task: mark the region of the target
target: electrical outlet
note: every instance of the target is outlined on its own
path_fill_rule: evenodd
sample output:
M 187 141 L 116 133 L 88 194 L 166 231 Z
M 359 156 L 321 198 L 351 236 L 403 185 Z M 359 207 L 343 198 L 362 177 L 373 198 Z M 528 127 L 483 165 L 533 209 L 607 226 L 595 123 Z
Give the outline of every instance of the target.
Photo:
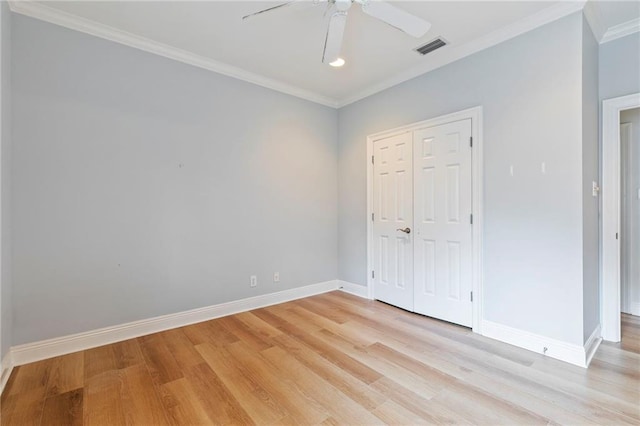
M 273 279 L 273 281 L 277 283 L 278 281 L 279 283 L 280 279 L 279 272 L 274 272 Z
M 250 278 L 250 287 L 256 287 L 257 285 L 257 276 L 253 275 Z

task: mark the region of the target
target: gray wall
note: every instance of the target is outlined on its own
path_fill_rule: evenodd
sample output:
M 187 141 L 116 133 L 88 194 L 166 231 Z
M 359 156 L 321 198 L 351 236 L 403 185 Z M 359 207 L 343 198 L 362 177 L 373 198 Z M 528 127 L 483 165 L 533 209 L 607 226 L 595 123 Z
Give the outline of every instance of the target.
M 583 204 L 583 297 L 583 338 L 585 342 L 590 336 L 600 323 L 599 270 L 599 198 L 592 195 L 592 182 L 599 182 L 599 139 L 598 124 L 599 120 L 598 83 L 598 45 L 587 22 L 583 17 L 582 60 L 582 128 Z
M 622 311 L 636 315 L 640 315 L 640 261 L 640 209 L 640 107 L 620 112 L 620 123 L 631 123 L 631 140 L 629 146 L 621 146 L 621 160 L 622 179 L 627 181 L 628 189 L 627 194 L 621 199 L 621 214 L 622 218 L 621 235 L 622 262 L 621 281 Z
M 13 103 L 14 135 L 13 176 L 14 277 L 14 345 L 335 279 L 337 275 L 337 112 L 332 109 L 40 21 L 17 15 L 13 16 Z M 249 288 L 249 276 L 258 275 L 258 288 Z M 281 283 L 272 283 L 273 271 L 280 271 Z
M 612 98 L 640 92 L 640 32 L 602 44 L 599 51 L 599 84 L 600 100 Z
M 2 359 L 9 350 L 12 342 L 12 302 L 11 261 L 10 193 L 11 125 L 11 16 L 7 2 L 2 1 L 0 5 L 0 39 L 1 43 L 0 50 L 0 89 L 1 97 L 0 136 L 1 140 L 0 147 L 0 188 L 1 192 L 0 205 L 0 302 L 1 315 L 0 322 L 1 326 L 0 359 Z
M 463 59 L 340 109 L 338 166 L 339 180 L 339 279 L 366 285 L 366 136 L 372 133 L 479 105 L 484 106 L 484 215 L 484 307 L 487 320 L 579 345 L 583 343 L 582 278 L 583 274 L 582 171 L 582 14 L 576 13 L 496 46 Z M 541 164 L 544 160 L 547 170 L 546 176 L 541 173 Z M 514 165 L 514 177 L 509 176 L 509 165 Z

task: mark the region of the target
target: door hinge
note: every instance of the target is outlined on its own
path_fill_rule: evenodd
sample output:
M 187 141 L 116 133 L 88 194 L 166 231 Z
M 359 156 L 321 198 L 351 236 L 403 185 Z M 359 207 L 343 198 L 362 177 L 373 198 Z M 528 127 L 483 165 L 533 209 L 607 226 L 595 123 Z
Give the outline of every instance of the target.
M 375 276 L 375 271 L 372 271 L 371 274 L 371 275 L 374 280 Z
M 470 301 L 473 302 L 473 291 L 471 291 L 470 294 Z
M 470 147 L 473 147 L 473 137 L 470 137 Z
M 374 156 L 372 156 L 372 164 L 374 164 Z
M 371 216 L 371 220 L 374 221 L 374 213 L 372 213 Z
M 616 240 L 618 240 L 618 233 L 616 233 Z
M 473 214 L 471 214 L 470 217 L 470 224 L 473 224 Z

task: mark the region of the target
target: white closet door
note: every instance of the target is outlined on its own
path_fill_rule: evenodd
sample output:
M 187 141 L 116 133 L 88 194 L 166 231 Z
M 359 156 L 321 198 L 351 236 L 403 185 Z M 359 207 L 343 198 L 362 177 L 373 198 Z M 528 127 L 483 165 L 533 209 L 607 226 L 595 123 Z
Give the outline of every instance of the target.
M 413 312 L 413 227 L 412 144 L 412 133 L 403 134 L 374 142 L 374 183 L 373 188 L 374 214 L 373 227 L 374 249 L 374 294 L 376 299 Z
M 472 234 L 471 215 L 472 211 L 471 128 L 471 120 L 467 119 L 420 130 L 414 132 L 414 214 L 415 220 L 414 269 L 414 302 L 415 312 L 466 326 L 472 326 L 472 305 L 471 301 L 472 279 Z

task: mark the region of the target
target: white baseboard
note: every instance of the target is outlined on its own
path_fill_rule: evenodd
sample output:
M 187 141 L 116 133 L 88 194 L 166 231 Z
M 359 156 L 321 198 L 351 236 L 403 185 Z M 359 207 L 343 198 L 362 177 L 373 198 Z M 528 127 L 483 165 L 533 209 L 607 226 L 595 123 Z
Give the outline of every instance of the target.
M 631 315 L 638 316 L 640 316 L 640 303 L 636 302 L 629 302 L 628 305 L 629 307 L 628 312 L 624 312 Z
M 350 294 L 364 298 L 368 298 L 368 290 L 366 286 L 359 285 L 346 281 L 338 280 L 338 285 L 339 289 Z
M 602 341 L 601 332 L 601 326 L 599 323 L 593 332 L 587 340 L 584 345 L 585 357 L 585 367 L 588 367 L 591 361 Z
M 547 337 L 489 321 L 483 319 L 482 324 L 482 335 L 522 348 L 535 352 L 575 365 L 586 368 L 588 366 L 588 362 L 595 352 L 600 342 L 600 327 L 597 327 L 593 334 L 587 341 L 584 346 L 572 344 Z
M 51 339 L 11 347 L 11 364 L 16 366 L 49 358 L 105 345 L 162 331 L 209 320 L 237 313 L 337 290 L 339 286 L 337 280 L 320 283 L 220 304 L 162 316 Z
M 12 355 L 10 350 L 4 357 L 1 361 L 0 366 L 0 395 L 2 394 L 10 376 L 14 366 L 12 360 Z

